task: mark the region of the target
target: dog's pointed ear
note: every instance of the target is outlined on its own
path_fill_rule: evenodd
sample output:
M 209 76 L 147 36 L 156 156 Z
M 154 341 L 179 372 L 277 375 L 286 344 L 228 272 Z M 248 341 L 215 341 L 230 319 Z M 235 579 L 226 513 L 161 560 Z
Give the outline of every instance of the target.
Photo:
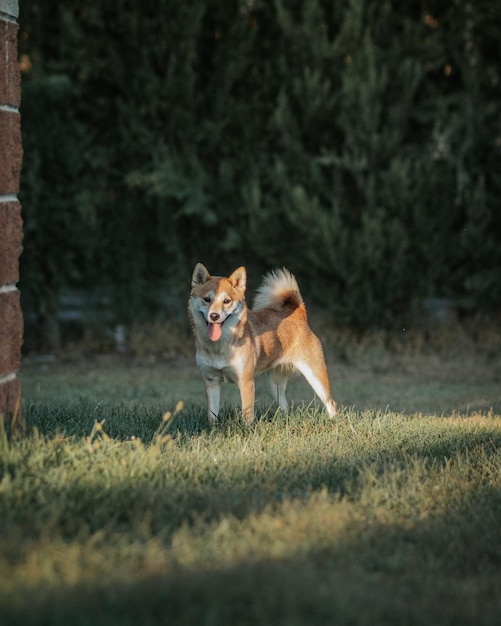
M 247 276 L 245 267 L 242 266 L 237 269 L 230 275 L 228 279 L 231 284 L 235 289 L 245 292 L 246 286 L 246 282 Z
M 195 267 L 193 272 L 191 286 L 193 288 L 202 285 L 210 279 L 210 274 L 206 267 L 202 263 L 198 263 Z

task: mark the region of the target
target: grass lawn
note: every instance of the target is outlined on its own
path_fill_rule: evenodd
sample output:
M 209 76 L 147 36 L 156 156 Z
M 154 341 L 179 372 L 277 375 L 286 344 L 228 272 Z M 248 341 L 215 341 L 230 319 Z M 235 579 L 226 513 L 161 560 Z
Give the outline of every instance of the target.
M 349 365 L 337 361 L 329 364 L 334 396 L 342 412 L 332 422 L 318 408 L 307 385 L 298 377 L 288 395 L 295 407 L 286 416 L 270 408 L 261 380 L 257 389 L 260 418 L 247 429 L 238 420 L 236 388 L 223 388 L 225 407 L 219 426 L 211 430 L 206 422 L 201 380 L 190 359 L 152 362 L 107 357 L 70 361 L 26 360 L 21 373 L 28 436 L 11 442 L 0 436 L 0 625 L 28 625 L 271 624 L 492 625 L 501 623 L 501 394 L 499 360 L 421 358 L 388 360 L 387 355 L 373 353 Z

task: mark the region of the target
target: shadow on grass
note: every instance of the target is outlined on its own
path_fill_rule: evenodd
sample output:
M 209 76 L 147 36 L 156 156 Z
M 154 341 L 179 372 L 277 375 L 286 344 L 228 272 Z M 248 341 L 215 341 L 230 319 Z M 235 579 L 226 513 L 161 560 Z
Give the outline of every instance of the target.
M 162 427 L 162 419 L 165 409 L 159 406 L 147 406 L 101 402 L 96 404 L 83 400 L 74 404 L 57 405 L 49 403 L 28 404 L 23 408 L 28 430 L 36 429 L 40 434 L 52 437 L 59 435 L 81 438 L 89 436 L 96 421 L 103 423 L 105 432 L 114 439 L 123 441 L 138 437 L 146 445 L 150 444 Z M 230 406 L 222 406 L 217 425 L 211 425 L 207 418 L 206 409 L 199 404 L 187 403 L 179 414 L 173 416 L 169 423 L 169 431 L 173 436 L 188 437 L 196 437 L 203 434 L 227 432 L 230 437 L 236 432 L 249 433 L 249 427 L 242 422 L 240 411 Z M 276 407 L 257 406 L 257 420 L 251 428 L 260 423 L 272 421 L 278 416 L 283 417 Z
M 58 435 L 74 437 L 85 437 L 89 436 L 96 421 L 103 423 L 106 433 L 114 439 L 125 441 L 132 438 L 139 438 L 146 444 L 150 443 L 162 425 L 162 416 L 164 412 L 161 407 L 148 407 L 124 405 L 100 402 L 96 405 L 88 401 L 82 401 L 75 404 L 62 406 L 49 403 L 40 403 L 28 405 L 24 408 L 25 419 L 29 430 L 35 429 L 42 434 L 51 437 Z M 195 406 L 189 406 L 183 411 L 182 416 L 175 416 L 171 429 L 178 428 L 185 434 L 189 436 L 196 436 L 208 431 L 210 427 L 200 408 Z
M 494 626 L 501 619 L 501 599 L 499 595 L 501 528 L 501 491 L 484 489 L 472 495 L 472 506 L 417 523 L 411 529 L 375 523 L 357 535 L 357 540 L 301 552 L 282 558 L 265 558 L 245 560 L 225 569 L 214 568 L 208 563 L 201 571 L 174 565 L 156 573 L 138 571 L 123 577 L 118 570 L 113 577 L 93 579 L 83 583 L 25 590 L 27 601 L 16 608 L 0 607 L 0 619 L 9 626 L 87 624 L 98 626 L 157 624 L 201 625 L 267 624 L 292 626 L 305 624 L 416 625 Z
M 202 561 L 199 569 L 165 562 L 157 570 L 118 571 L 105 578 L 94 574 L 82 582 L 20 587 L 15 600 L 0 605 L 0 622 L 13 626 L 74 624 L 104 626 L 142 624 L 288 624 L 415 624 L 492 626 L 501 620 L 499 589 L 501 566 L 501 491 L 478 483 L 464 486 L 466 506 L 421 519 L 417 510 L 411 526 L 370 520 L 354 520 L 360 526 L 342 540 L 319 549 L 298 549 L 284 558 L 248 558 L 224 569 Z M 148 474 L 123 483 L 115 481 L 107 488 L 78 481 L 64 485 L 66 499 L 59 501 L 57 489 L 49 496 L 47 504 L 52 527 L 68 542 L 77 539 L 84 527 L 90 535 L 101 533 L 103 539 L 118 532 L 141 544 L 138 525 L 147 514 L 153 536 L 160 536 L 166 548 L 177 530 L 201 520 L 208 525 L 230 515 L 239 520 L 262 513 L 268 507 L 293 499 L 307 500 L 311 494 L 325 489 L 348 502 L 356 499 L 357 479 L 368 467 L 376 477 L 415 458 L 446 468 L 448 461 L 480 448 L 493 456 L 501 446 L 498 427 L 464 435 L 437 436 L 425 443 L 400 441 L 394 445 L 382 445 L 351 458 L 333 449 L 331 457 L 302 467 L 292 459 L 290 464 L 259 470 L 254 462 L 242 462 L 229 478 L 216 473 L 201 483 Z M 106 419 L 106 433 L 122 442 L 138 436 L 147 444 L 152 441 L 161 423 L 161 410 L 82 404 L 69 409 L 38 406 L 26 410 L 28 424 L 51 438 L 59 432 L 76 437 L 88 436 L 95 421 Z M 188 407 L 170 424 L 171 432 L 181 440 L 206 436 L 209 431 L 222 437 L 246 431 L 235 424 L 230 412 L 223 414 L 219 430 L 210 431 L 202 408 Z M 18 516 L 5 531 L 4 540 L 17 529 L 31 538 L 42 529 L 30 530 L 30 508 L 22 519 Z

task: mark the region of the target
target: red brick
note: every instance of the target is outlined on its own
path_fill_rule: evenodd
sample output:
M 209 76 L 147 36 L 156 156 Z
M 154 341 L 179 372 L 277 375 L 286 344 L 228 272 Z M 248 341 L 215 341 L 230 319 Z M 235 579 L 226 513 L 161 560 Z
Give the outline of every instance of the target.
M 0 293 L 0 377 L 19 370 L 22 343 L 23 327 L 23 322 L 20 304 L 20 295 L 18 289 L 5 293 Z
M 0 194 L 17 195 L 19 190 L 19 180 L 22 162 L 22 149 L 20 123 L 20 116 L 18 112 L 0 110 Z
M 18 28 L 17 24 L 6 21 L 0 21 L 0 104 L 19 107 L 21 98 L 19 64 L 17 58 L 17 34 Z
M 20 386 L 17 378 L 14 378 L 0 384 L 0 423 L 3 422 L 6 431 L 13 434 L 21 432 L 25 425 L 21 409 L 20 396 Z
M 19 257 L 22 251 L 23 229 L 20 204 L 16 201 L 0 203 L 0 287 L 7 284 L 14 284 L 18 282 L 19 278 Z

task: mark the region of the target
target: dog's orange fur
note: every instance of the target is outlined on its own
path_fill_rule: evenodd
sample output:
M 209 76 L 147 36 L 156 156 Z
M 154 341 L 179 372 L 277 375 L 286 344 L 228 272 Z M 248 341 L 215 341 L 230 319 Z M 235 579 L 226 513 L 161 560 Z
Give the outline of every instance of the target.
M 220 387 L 222 382 L 234 382 L 239 386 L 243 416 L 248 423 L 254 419 L 255 375 L 267 370 L 271 390 L 281 409 L 287 410 L 285 391 L 289 376 L 296 370 L 302 373 L 320 398 L 331 418 L 336 414 L 336 406 L 330 395 L 330 387 L 321 343 L 308 325 L 305 305 L 293 276 L 286 269 L 267 274 L 256 296 L 253 309 L 249 310 L 245 304 L 246 270 L 241 266 L 227 278 L 212 276 L 202 264 L 197 264 L 193 273 L 191 294 L 188 308 L 196 339 L 196 358 L 205 383 L 209 421 L 216 421 L 219 411 Z

